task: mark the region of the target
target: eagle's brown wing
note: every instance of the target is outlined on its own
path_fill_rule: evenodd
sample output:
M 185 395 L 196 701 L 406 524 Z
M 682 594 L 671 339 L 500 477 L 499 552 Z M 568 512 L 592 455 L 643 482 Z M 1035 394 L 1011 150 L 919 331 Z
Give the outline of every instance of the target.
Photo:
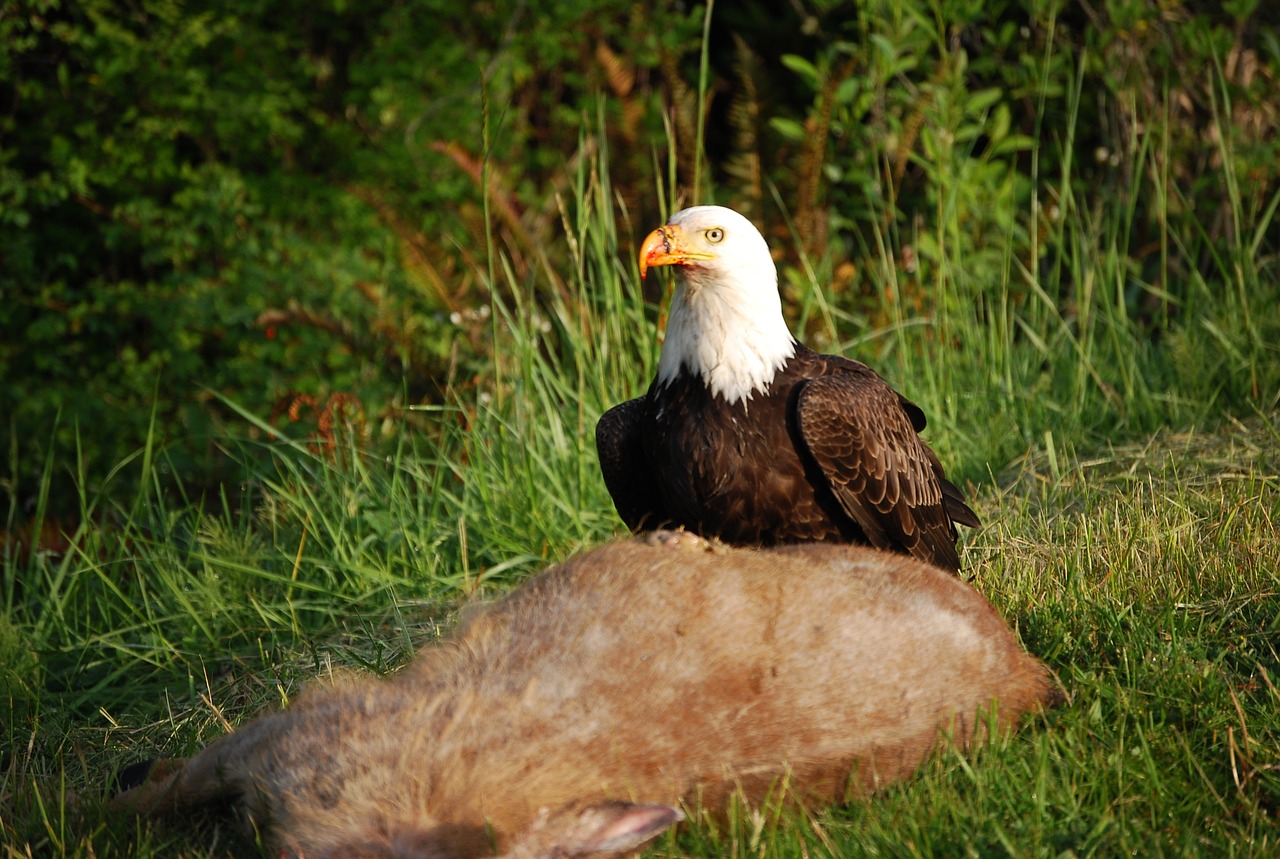
M 806 382 L 796 398 L 796 422 L 800 436 L 846 514 L 862 529 L 872 546 L 901 551 L 956 572 L 960 567 L 953 521 L 978 523 L 952 483 L 946 482 L 937 458 L 917 434 L 914 417 L 903 408 L 900 396 L 872 371 L 862 366 L 859 371 L 820 377 Z
M 621 403 L 608 410 L 598 421 L 596 429 L 596 445 L 602 474 L 619 516 L 632 532 L 654 529 L 665 523 L 668 518 L 653 472 L 647 461 L 643 440 L 647 403 L 643 397 Z

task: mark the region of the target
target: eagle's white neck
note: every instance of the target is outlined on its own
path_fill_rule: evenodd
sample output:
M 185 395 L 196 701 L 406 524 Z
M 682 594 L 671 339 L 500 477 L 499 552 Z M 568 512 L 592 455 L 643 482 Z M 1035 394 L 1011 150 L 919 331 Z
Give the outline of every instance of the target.
M 663 385 L 672 382 L 682 369 L 700 377 L 713 395 L 722 397 L 730 404 L 750 400 L 753 394 L 766 391 L 778 371 L 795 355 L 795 341 L 785 323 L 778 292 L 776 270 L 765 252 L 766 265 L 726 270 L 690 267 L 678 272 L 656 379 Z

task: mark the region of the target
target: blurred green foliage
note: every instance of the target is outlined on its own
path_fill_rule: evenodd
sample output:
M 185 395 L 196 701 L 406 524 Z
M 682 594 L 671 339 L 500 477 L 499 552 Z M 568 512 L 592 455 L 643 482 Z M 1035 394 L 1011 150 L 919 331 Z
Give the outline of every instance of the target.
M 1257 2 L 950 0 L 721 4 L 710 21 L 708 90 L 697 92 L 704 8 L 670 0 L 653 3 L 496 0 L 471 5 L 422 0 L 393 3 L 13 0 L 0 11 L 0 427 L 10 510 L 29 510 L 51 449 L 93 484 L 155 432 L 176 468 L 211 485 L 227 475 L 216 441 L 238 417 L 224 397 L 280 424 L 351 402 L 369 440 L 415 419 L 407 406 L 443 400 L 450 389 L 472 385 L 499 324 L 488 309 L 490 283 L 526 284 L 547 303 L 561 299 L 572 254 L 565 236 L 578 168 L 605 147 L 624 238 L 635 238 L 678 204 L 714 199 L 747 211 L 777 243 L 791 224 L 840 309 L 875 325 L 888 265 L 900 279 L 894 300 L 926 310 L 930 301 L 982 302 L 985 286 L 1029 272 L 1069 321 L 1079 296 L 1065 263 L 1064 211 L 1128 210 L 1120 269 L 1134 326 L 1159 338 L 1206 282 L 1251 289 L 1276 251 L 1278 12 Z M 930 271 L 945 270 L 956 288 L 939 295 Z M 694 147 L 699 120 L 706 124 L 706 153 Z M 511 267 L 508 278 L 491 277 L 491 264 Z

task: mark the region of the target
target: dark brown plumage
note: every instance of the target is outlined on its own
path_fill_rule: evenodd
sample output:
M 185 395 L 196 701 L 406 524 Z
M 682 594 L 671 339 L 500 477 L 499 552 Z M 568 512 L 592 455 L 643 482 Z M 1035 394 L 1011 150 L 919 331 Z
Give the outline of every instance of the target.
M 619 404 L 600 419 L 596 437 L 603 476 L 622 520 L 634 532 L 674 526 L 739 545 L 819 541 L 856 542 L 909 554 L 950 570 L 959 570 L 955 523 L 977 528 L 980 521 L 946 477 L 937 456 L 917 434 L 926 426 L 924 414 L 863 363 L 811 351 L 786 334 L 780 311 L 750 282 L 760 280 L 768 259 L 769 290 L 777 300 L 771 259 L 756 252 L 753 265 L 727 274 L 735 304 L 757 302 L 752 319 L 776 313 L 780 325 L 761 326 L 742 342 L 734 342 L 734 325 L 724 318 L 724 297 L 708 298 L 721 288 L 720 261 L 731 258 L 730 250 L 750 254 L 754 243 L 710 251 L 680 252 L 710 230 L 721 247 L 748 229 L 763 247 L 756 229 L 731 210 L 701 207 L 676 214 L 660 238 L 651 237 L 642 253 L 642 269 L 654 264 L 678 264 L 676 293 L 658 375 L 645 396 Z M 761 366 L 737 378 L 715 376 L 741 354 Z M 707 346 L 721 332 L 725 342 Z

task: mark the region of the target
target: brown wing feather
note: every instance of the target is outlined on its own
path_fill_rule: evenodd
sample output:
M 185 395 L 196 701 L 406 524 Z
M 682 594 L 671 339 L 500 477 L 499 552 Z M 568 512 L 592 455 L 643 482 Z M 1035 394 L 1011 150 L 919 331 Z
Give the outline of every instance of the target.
M 880 548 L 901 550 L 950 570 L 959 570 L 959 557 L 955 547 L 956 533 L 947 504 L 959 495 L 949 483 L 946 502 L 938 459 L 917 435 L 914 414 L 909 415 L 892 389 L 870 370 L 815 378 L 806 383 L 796 399 L 796 420 L 803 440 L 845 512 L 862 528 L 871 544 Z
M 960 489 L 945 477 L 943 466 L 932 449 L 924 444 L 924 448 L 930 459 L 934 473 L 939 483 L 943 498 L 943 504 L 949 517 L 954 523 L 973 528 L 981 528 L 981 523 L 976 513 L 968 506 Z
M 669 519 L 647 460 L 643 440 L 647 418 L 646 399 L 638 398 L 621 403 L 609 410 L 598 421 L 596 429 L 596 444 L 602 474 L 619 516 L 632 532 L 658 527 Z

